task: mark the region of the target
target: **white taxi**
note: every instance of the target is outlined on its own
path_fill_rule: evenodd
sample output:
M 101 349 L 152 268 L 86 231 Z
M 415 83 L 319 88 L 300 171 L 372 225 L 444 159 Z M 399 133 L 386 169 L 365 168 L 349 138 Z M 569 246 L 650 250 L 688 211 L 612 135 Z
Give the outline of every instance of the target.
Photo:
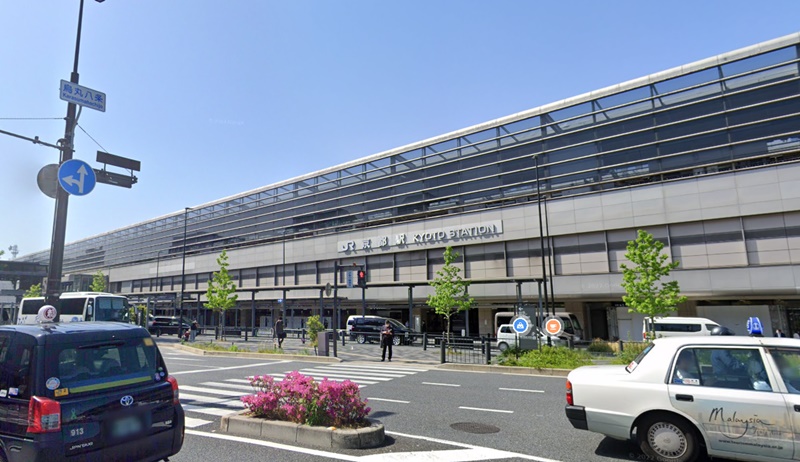
M 681 462 L 695 460 L 705 451 L 709 456 L 748 461 L 779 461 L 800 459 L 800 339 L 735 336 L 710 336 L 706 337 L 677 337 L 657 339 L 627 366 L 584 366 L 569 373 L 566 384 L 566 415 L 574 427 L 625 440 L 633 439 L 650 460 Z

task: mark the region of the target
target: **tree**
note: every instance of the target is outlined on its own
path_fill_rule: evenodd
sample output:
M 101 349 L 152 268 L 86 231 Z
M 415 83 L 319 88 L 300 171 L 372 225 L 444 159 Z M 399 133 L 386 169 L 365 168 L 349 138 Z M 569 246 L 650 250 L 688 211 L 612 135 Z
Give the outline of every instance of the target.
M 41 283 L 37 284 L 32 284 L 29 288 L 23 295 L 24 298 L 38 297 L 42 297 L 42 287 Z
M 318 345 L 318 333 L 324 330 L 324 327 L 320 319 L 320 315 L 313 315 L 308 318 L 306 325 L 308 331 L 310 343 L 314 348 L 316 352 Z
M 434 309 L 435 313 L 444 317 L 446 321 L 446 335 L 449 342 L 451 317 L 457 313 L 470 309 L 474 303 L 474 298 L 468 296 L 469 282 L 463 280 L 460 275 L 461 269 L 452 264 L 458 259 L 459 254 L 453 251 L 452 247 L 448 246 L 444 252 L 445 265 L 437 273 L 436 278 L 429 283 L 434 289 L 434 294 L 428 295 L 427 304 Z
M 228 258 L 226 250 L 223 250 L 217 259 L 220 270 L 214 273 L 212 279 L 209 283 L 206 295 L 207 301 L 204 306 L 211 309 L 218 314 L 218 324 L 221 328 L 221 334 L 224 338 L 224 312 L 235 306 L 239 295 L 235 294 L 237 288 L 230 276 L 227 269 L 229 265 Z
M 631 268 L 624 264 L 619 265 L 623 271 L 623 279 L 622 286 L 627 294 L 621 298 L 629 308 L 629 312 L 636 312 L 646 315 L 650 320 L 651 331 L 648 338 L 654 338 L 653 317 L 667 315 L 679 304 L 685 301 L 687 297 L 680 295 L 679 285 L 677 281 L 662 282 L 662 278 L 669 276 L 670 272 L 679 265 L 678 261 L 667 263 L 668 256 L 662 252 L 664 246 L 662 242 L 655 240 L 651 234 L 639 229 L 637 239 L 628 242 L 627 249 L 625 256 L 635 267 Z
M 101 270 L 99 270 L 94 274 L 92 283 L 89 289 L 94 292 L 106 292 L 106 280 L 105 276 Z

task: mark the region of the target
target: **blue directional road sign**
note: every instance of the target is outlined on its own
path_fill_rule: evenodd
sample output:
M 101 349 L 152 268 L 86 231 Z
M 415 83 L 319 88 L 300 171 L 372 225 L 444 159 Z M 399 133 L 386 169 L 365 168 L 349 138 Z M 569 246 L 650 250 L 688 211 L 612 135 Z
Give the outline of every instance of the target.
M 519 334 L 524 335 L 529 331 L 530 325 L 529 321 L 523 317 L 519 317 L 514 319 L 512 325 L 515 332 Z
M 87 163 L 77 159 L 71 159 L 62 163 L 58 170 L 58 180 L 60 185 L 68 194 L 73 195 L 82 196 L 90 193 L 96 185 L 96 176 L 94 171 Z

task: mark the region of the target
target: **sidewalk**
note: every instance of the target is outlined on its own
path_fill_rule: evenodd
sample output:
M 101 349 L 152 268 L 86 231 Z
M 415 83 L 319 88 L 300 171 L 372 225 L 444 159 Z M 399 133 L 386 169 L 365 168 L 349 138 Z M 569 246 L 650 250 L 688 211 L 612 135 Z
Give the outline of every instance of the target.
M 420 344 L 410 345 L 393 346 L 392 362 L 440 364 L 440 352 L 438 348 L 430 347 L 425 351 Z M 260 349 L 274 349 L 274 341 L 272 337 L 248 337 L 246 342 L 244 336 L 229 336 L 224 340 L 215 340 L 213 334 L 204 334 L 196 336 L 196 342 L 203 343 L 212 342 L 227 347 L 235 344 L 238 350 L 256 352 Z M 340 339 L 337 344 L 337 357 L 345 361 L 375 361 L 380 362 L 381 348 L 377 343 L 360 344 L 345 339 L 345 346 Z M 285 354 L 295 354 L 315 356 L 315 351 L 307 339 L 298 338 L 290 336 L 284 340 L 282 349 Z M 160 344 L 167 345 L 180 343 L 177 335 L 162 335 L 158 337 L 152 337 Z M 329 349 L 329 356 L 333 357 L 332 345 Z

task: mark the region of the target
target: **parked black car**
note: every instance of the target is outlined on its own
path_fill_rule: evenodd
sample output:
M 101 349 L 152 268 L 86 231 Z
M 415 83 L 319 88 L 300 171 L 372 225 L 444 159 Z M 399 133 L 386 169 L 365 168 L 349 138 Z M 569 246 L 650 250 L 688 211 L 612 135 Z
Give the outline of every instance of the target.
M 156 344 L 144 328 L 128 324 L 108 322 L 75 322 L 77 323 L 0 326 L 0 416 L 0 461 L 16 462 L 106 461 L 114 460 L 159 461 L 178 453 L 182 447 L 184 436 L 184 412 L 179 402 L 178 382 L 169 374 Z
M 151 334 L 159 336 L 162 334 L 178 334 L 179 330 L 179 325 L 178 318 L 174 316 L 155 316 L 152 321 L 148 323 L 148 329 Z M 191 326 L 191 321 L 185 318 L 182 319 L 183 331 L 189 330 Z M 202 330 L 198 328 L 198 335 L 202 333 Z
M 350 316 L 347 321 L 347 329 L 350 340 L 362 344 L 369 342 L 380 342 L 380 333 L 386 321 L 389 321 L 394 332 L 393 345 L 405 344 L 409 345 L 413 344 L 415 332 L 394 319 L 377 316 L 367 315 L 365 316 Z

